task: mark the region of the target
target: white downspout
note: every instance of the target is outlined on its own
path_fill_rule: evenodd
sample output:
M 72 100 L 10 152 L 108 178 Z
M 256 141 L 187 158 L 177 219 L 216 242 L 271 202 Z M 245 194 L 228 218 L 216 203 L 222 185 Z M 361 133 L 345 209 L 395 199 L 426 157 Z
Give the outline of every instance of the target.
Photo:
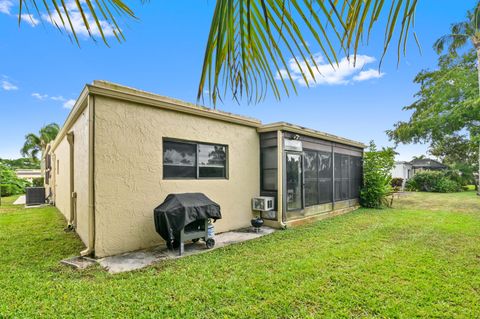
M 74 148 L 74 133 L 70 131 L 67 135 L 67 139 L 69 146 L 69 189 L 70 197 L 69 201 L 70 207 L 70 211 L 68 225 L 69 229 L 73 229 L 76 227 L 75 218 L 75 208 L 74 199 L 75 201 L 74 194 L 74 171 L 75 173 L 74 164 L 74 155 L 75 157 Z
M 92 255 L 95 250 L 95 208 L 94 175 L 94 141 L 95 143 L 94 134 L 94 109 L 95 105 L 93 96 L 89 95 L 88 98 L 88 106 L 89 112 L 88 116 L 89 130 L 88 134 L 89 138 L 88 153 L 88 241 L 87 248 L 80 252 L 81 256 L 85 256 Z
M 283 162 L 283 136 L 282 131 L 277 131 L 277 212 L 277 220 L 282 229 L 287 229 L 287 224 L 283 220 Z

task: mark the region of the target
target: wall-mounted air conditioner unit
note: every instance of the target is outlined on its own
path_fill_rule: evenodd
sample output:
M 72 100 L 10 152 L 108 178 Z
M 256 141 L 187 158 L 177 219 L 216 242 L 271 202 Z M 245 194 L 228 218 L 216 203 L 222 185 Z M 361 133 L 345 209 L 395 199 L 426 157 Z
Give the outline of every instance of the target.
M 274 197 L 258 196 L 260 197 L 254 197 L 252 200 L 252 210 L 259 211 L 270 211 L 274 209 Z

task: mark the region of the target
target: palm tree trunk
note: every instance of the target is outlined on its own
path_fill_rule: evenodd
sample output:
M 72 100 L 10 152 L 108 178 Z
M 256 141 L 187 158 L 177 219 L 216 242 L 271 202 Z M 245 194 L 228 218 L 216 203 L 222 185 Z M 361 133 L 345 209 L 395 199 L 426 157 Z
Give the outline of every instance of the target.
M 476 42 L 475 40 L 474 45 L 476 49 L 477 57 L 477 68 L 478 78 L 479 94 L 480 96 L 480 42 Z M 477 195 L 479 195 L 480 197 L 480 138 L 479 141 L 479 152 L 478 157 L 479 155 L 478 164 L 478 176 L 477 191 Z

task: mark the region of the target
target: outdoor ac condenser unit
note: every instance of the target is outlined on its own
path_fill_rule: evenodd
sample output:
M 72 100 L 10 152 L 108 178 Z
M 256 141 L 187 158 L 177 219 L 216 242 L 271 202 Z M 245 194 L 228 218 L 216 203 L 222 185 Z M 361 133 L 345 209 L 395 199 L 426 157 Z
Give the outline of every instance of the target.
M 258 196 L 260 197 L 254 197 L 252 200 L 252 209 L 256 211 L 270 211 L 274 209 L 274 197 Z

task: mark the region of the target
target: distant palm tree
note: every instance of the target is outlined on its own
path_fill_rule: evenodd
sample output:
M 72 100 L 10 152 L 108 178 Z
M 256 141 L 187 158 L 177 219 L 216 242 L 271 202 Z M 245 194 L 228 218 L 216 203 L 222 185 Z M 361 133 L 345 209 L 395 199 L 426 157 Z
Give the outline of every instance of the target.
M 413 156 L 413 160 L 419 160 L 426 159 L 426 156 L 424 155 L 420 155 L 418 156 Z
M 445 49 L 453 56 L 457 56 L 460 49 L 468 45 L 471 45 L 475 48 L 477 56 L 477 70 L 478 76 L 479 96 L 480 94 L 480 2 L 478 2 L 473 12 L 467 12 L 467 20 L 451 25 L 450 34 L 445 35 L 438 39 L 434 44 L 434 48 L 440 55 Z M 480 196 L 480 140 L 479 143 L 479 168 L 478 193 Z M 480 126 L 480 122 L 476 124 Z
M 209 96 L 215 106 L 216 101 L 225 96 L 227 88 L 236 100 L 246 97 L 249 102 L 260 102 L 266 95 L 269 88 L 279 100 L 282 93 L 297 92 L 295 82 L 300 80 L 308 86 L 322 77 L 318 67 L 319 61 L 326 59 L 334 68 L 339 61 L 337 54 L 353 55 L 354 62 L 359 47 L 369 36 L 376 22 L 381 21 L 384 25 L 383 55 L 385 54 L 394 35 L 398 37 L 397 50 L 398 56 L 406 50 L 407 39 L 414 21 L 414 13 L 419 0 L 221 0 L 216 0 L 210 31 L 206 44 L 203 66 L 198 89 L 198 99 L 202 99 L 204 95 Z M 125 39 L 118 20 L 124 17 L 135 18 L 135 12 L 122 0 L 99 1 L 95 0 L 18 0 L 20 5 L 19 24 L 22 19 L 22 9 L 28 13 L 35 11 L 41 16 L 49 15 L 51 23 L 67 33 L 79 45 L 77 33 L 87 30 L 92 39 L 97 33 L 107 45 L 107 34 L 113 34 L 120 43 Z M 316 45 L 323 57 L 313 54 L 311 45 Z M 150 0 L 141 0 L 142 4 Z
M 457 56 L 460 49 L 468 45 L 472 45 L 476 49 L 478 63 L 480 60 L 480 1 L 474 11 L 475 12 L 467 12 L 467 20 L 457 23 L 451 25 L 450 30 L 450 34 L 447 34 L 438 39 L 434 44 L 434 48 L 440 55 L 445 49 L 453 56 Z M 480 92 L 480 62 L 477 66 L 479 82 L 479 94 Z
M 47 144 L 55 139 L 59 131 L 59 125 L 55 123 L 51 123 L 41 128 L 38 135 L 30 133 L 25 136 L 25 141 L 24 145 L 20 151 L 23 157 L 30 157 L 33 159 L 38 160 L 39 152 L 42 156 L 45 151 Z

